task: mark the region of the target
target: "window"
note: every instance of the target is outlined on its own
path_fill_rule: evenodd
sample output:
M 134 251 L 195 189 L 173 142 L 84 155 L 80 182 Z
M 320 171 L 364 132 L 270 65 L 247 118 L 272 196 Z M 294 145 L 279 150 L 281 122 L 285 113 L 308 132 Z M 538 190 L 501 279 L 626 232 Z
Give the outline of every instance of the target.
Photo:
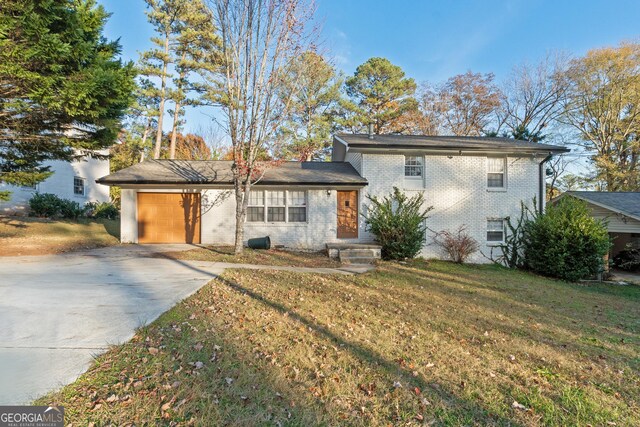
M 251 190 L 249 194 L 249 199 L 247 211 L 247 222 L 264 222 L 265 215 L 265 211 L 264 204 L 265 198 L 264 191 L 257 191 Z
M 307 221 L 307 193 L 304 191 L 273 191 L 251 190 L 249 198 L 246 222 L 268 222 L 272 223 L 285 222 L 298 223 Z
M 500 243 L 504 241 L 505 230 L 504 229 L 504 219 L 488 219 L 487 222 L 487 241 L 490 242 Z
M 267 191 L 267 201 L 268 205 L 267 212 L 267 222 L 285 222 L 285 211 L 286 207 L 285 200 L 285 191 Z
M 423 174 L 423 158 L 419 156 L 405 156 L 405 177 L 410 178 L 422 178 Z
M 84 196 L 85 194 L 85 182 L 84 178 L 78 177 L 74 177 L 73 186 L 73 190 L 75 195 Z
M 288 222 L 306 222 L 306 192 L 302 191 L 289 191 L 288 194 Z
M 505 180 L 506 158 L 488 158 L 487 181 L 487 188 L 505 188 Z

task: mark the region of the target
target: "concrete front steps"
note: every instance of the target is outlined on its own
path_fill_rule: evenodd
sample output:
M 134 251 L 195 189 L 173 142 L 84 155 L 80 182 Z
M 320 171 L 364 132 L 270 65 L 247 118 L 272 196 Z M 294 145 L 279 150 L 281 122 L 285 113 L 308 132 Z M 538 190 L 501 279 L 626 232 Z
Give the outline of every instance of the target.
M 329 258 L 338 258 L 342 264 L 372 264 L 381 258 L 381 246 L 373 244 L 357 244 L 335 243 L 327 243 L 327 251 Z

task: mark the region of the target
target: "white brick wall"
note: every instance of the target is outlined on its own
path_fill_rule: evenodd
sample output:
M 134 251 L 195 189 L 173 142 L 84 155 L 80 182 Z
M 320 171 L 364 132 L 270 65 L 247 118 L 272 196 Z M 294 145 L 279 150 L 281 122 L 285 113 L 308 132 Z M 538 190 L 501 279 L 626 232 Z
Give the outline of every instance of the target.
M 425 157 L 424 189 L 415 189 L 415 185 L 404 185 L 404 155 L 363 154 L 362 165 L 362 175 L 371 183 L 363 191 L 367 194 L 382 196 L 389 194 L 395 186 L 410 194 L 423 191 L 427 206 L 434 206 L 427 220 L 427 227 L 435 232 L 443 230 L 454 230 L 461 225 L 466 225 L 470 235 L 479 242 L 481 251 L 488 255 L 491 247 L 486 243 L 486 226 L 487 218 L 504 218 L 508 216 L 517 218 L 520 212 L 520 200 L 532 207 L 532 200 L 538 191 L 538 167 L 540 159 L 533 159 L 529 157 L 508 157 L 507 162 L 507 188 L 503 191 L 488 190 L 486 186 L 486 157 L 480 156 L 435 156 L 431 155 Z M 421 254 L 426 257 L 437 257 L 441 255 L 438 249 L 432 242 L 432 233 L 428 233 L 426 244 Z M 477 253 L 470 262 L 488 262 L 481 253 Z M 360 230 L 363 239 L 371 239 L 364 233 Z
M 58 195 L 59 197 L 76 201 L 82 205 L 87 202 L 102 202 L 109 201 L 109 187 L 95 182 L 95 180 L 109 174 L 109 161 L 90 158 L 71 162 L 58 161 L 46 162 L 45 165 L 51 166 L 52 176 L 38 185 L 36 189 L 18 187 L 0 183 L 0 190 L 7 190 L 12 192 L 11 198 L 9 202 L 0 203 L 0 213 L 19 213 L 28 211 L 28 201 L 36 191 L 42 193 L 50 193 Z M 73 190 L 74 176 L 85 178 L 85 196 L 75 195 Z M 103 154 L 109 154 L 106 150 Z

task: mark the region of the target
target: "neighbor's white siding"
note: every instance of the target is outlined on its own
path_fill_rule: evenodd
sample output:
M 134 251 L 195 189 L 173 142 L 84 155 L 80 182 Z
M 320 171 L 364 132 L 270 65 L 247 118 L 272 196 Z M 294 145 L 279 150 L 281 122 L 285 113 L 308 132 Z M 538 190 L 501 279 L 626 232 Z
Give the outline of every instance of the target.
M 592 212 L 592 216 L 597 219 L 606 220 L 608 223 L 607 228 L 609 232 L 630 233 L 640 233 L 640 221 L 614 212 L 594 204 L 587 202 Z
M 36 192 L 43 193 L 51 193 L 63 198 L 76 201 L 82 205 L 87 202 L 105 202 L 110 200 L 108 186 L 97 184 L 95 180 L 109 174 L 109 160 L 99 160 L 91 158 L 71 162 L 57 161 L 46 162 L 45 166 L 51 166 L 52 176 L 38 185 L 36 189 L 23 187 L 18 187 L 0 183 L 0 190 L 7 190 L 12 192 L 10 202 L 0 203 L 0 212 L 9 213 L 25 213 L 28 209 L 28 201 Z M 85 179 L 85 195 L 74 195 L 74 175 Z M 109 154 L 105 150 L 102 154 Z
M 506 189 L 502 190 L 487 189 L 487 158 L 483 156 L 443 156 L 426 155 L 424 165 L 424 188 L 416 189 L 414 184 L 408 189 L 404 182 L 404 155 L 362 154 L 362 174 L 369 182 L 369 186 L 364 188 L 360 203 L 366 205 L 364 194 L 380 196 L 388 195 L 395 186 L 410 194 L 423 192 L 427 206 L 433 206 L 426 223 L 429 230 L 422 255 L 426 257 L 437 257 L 441 255 L 432 240 L 433 233 L 443 230 L 454 230 L 462 225 L 466 226 L 469 233 L 480 245 L 480 251 L 469 261 L 474 262 L 488 262 L 483 253 L 489 257 L 491 249 L 486 240 L 487 218 L 504 218 L 509 216 L 517 218 L 520 213 L 520 202 L 523 201 L 533 208 L 533 198 L 539 192 L 538 172 L 539 161 L 530 157 L 511 157 L 507 158 Z M 373 239 L 361 229 L 361 238 L 366 241 Z

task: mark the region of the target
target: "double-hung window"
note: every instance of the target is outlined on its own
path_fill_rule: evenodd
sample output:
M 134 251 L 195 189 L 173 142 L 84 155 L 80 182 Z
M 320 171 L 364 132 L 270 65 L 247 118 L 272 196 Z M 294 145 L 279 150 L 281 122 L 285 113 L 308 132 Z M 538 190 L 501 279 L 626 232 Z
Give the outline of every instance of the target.
M 251 190 L 249 194 L 249 198 L 246 222 L 257 222 L 280 223 L 285 222 L 298 223 L 307 221 L 307 195 L 306 191 L 289 191 L 279 190 L 273 191 L 255 190 Z
M 288 191 L 288 222 L 306 222 L 306 208 L 307 204 L 305 191 Z
M 267 222 L 286 222 L 286 212 L 285 191 L 267 191 L 267 201 L 268 205 L 267 210 Z
M 421 156 L 405 156 L 405 167 L 404 174 L 405 178 L 422 179 L 424 170 L 423 157 Z
M 252 190 L 249 194 L 249 199 L 247 211 L 247 222 L 264 222 L 265 216 L 265 191 L 256 191 Z
M 506 169 L 506 158 L 502 157 L 490 157 L 486 159 L 488 163 L 487 172 L 487 187 L 491 189 L 501 189 L 506 187 L 505 175 Z
M 504 242 L 505 232 L 505 228 L 504 219 L 487 219 L 487 243 L 500 243 Z
M 84 178 L 75 176 L 73 182 L 73 189 L 74 195 L 83 196 L 85 195 L 85 182 Z

